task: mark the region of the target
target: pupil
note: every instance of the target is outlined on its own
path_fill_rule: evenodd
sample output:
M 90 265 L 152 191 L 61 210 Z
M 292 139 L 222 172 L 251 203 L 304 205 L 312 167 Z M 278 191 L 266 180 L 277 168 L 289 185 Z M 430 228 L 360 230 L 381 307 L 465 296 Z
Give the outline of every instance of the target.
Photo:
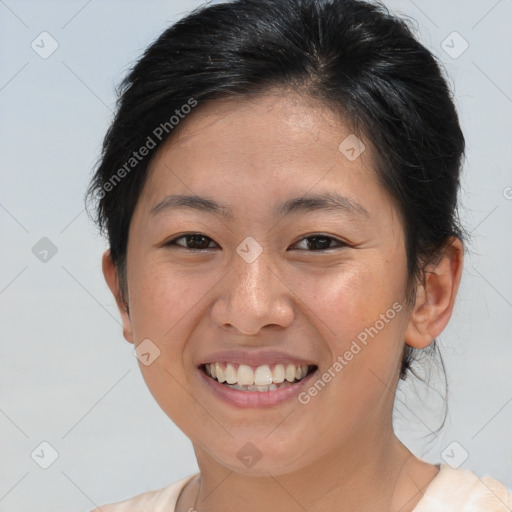
M 330 240 L 326 237 L 313 236 L 315 237 L 309 237 L 309 243 L 308 241 L 309 248 L 312 248 L 312 244 L 314 246 L 315 244 L 320 246 L 320 249 L 325 249 L 329 247 Z M 323 243 L 318 243 L 319 240 L 325 242 Z M 313 241 L 313 244 L 310 242 Z
M 202 235 L 190 235 L 188 236 L 189 244 L 188 242 L 189 248 L 193 248 L 197 249 L 204 248 L 203 245 L 205 245 L 200 243 L 202 242 L 197 240 L 201 240 L 204 242 L 206 239 L 206 237 Z M 208 245 L 207 243 L 206 246 Z

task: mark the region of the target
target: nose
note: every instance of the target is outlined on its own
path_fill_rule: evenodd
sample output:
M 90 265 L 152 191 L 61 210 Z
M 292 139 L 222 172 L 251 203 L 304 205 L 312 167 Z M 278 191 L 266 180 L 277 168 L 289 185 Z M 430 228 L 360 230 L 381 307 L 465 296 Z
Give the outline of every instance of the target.
M 292 323 L 295 315 L 292 298 L 293 294 L 278 271 L 270 265 L 264 251 L 250 264 L 236 253 L 232 269 L 221 282 L 217 298 L 211 310 L 212 321 L 219 327 L 230 332 L 247 336 L 256 335 L 264 328 L 285 328 Z

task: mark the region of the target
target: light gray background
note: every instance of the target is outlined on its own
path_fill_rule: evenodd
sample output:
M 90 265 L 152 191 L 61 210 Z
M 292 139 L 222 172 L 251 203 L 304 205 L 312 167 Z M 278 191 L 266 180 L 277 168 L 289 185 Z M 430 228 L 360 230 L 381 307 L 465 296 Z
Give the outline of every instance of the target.
M 3 249 L 0 253 L 1 372 L 0 419 L 0 512 L 82 511 L 162 486 L 198 470 L 190 443 L 157 406 L 142 380 L 131 346 L 123 339 L 115 305 L 101 275 L 100 258 L 106 246 L 83 211 L 83 196 L 114 108 L 114 87 L 139 55 L 170 23 L 201 2 L 195 1 L 29 1 L 0 0 L 0 154 L 1 162 L 0 217 Z M 400 392 L 395 424 L 403 441 L 419 456 L 431 462 L 441 462 L 446 454 L 461 460 L 466 450 L 469 458 L 461 465 L 480 475 L 489 474 L 512 488 L 512 274 L 511 270 L 512 162 L 512 0 L 392 1 L 385 2 L 394 10 L 414 17 L 423 42 L 441 57 L 450 76 L 468 145 L 462 197 L 464 222 L 473 236 L 454 317 L 440 339 L 450 384 L 448 423 L 441 433 L 423 437 L 440 425 L 439 403 L 429 398 L 435 410 L 425 411 L 410 385 Z M 60 455 L 46 471 L 31 458 L 31 453 L 46 440 Z M 30 46 L 42 31 L 48 31 L 60 47 L 44 60 Z M 469 43 L 469 48 L 455 60 L 440 45 L 455 30 Z M 58 253 L 43 264 L 31 251 L 40 238 L 47 237 L 57 246 Z M 453 53 L 461 50 L 462 41 L 453 36 L 446 41 Z M 40 463 L 51 451 L 43 448 Z

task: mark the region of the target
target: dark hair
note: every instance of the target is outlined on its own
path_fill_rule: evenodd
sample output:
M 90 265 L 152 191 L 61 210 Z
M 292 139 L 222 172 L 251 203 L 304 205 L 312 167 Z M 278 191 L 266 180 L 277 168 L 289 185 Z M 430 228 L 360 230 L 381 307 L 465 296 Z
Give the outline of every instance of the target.
M 146 179 L 149 161 L 177 124 L 193 106 L 224 97 L 247 97 L 263 94 L 273 88 L 289 89 L 319 99 L 339 112 L 355 133 L 363 133 L 377 149 L 376 173 L 381 183 L 394 199 L 403 217 L 406 243 L 408 283 L 406 299 L 412 305 L 416 281 L 424 278 L 423 268 L 442 253 L 451 235 L 463 239 L 463 231 L 458 221 L 457 200 L 460 167 L 464 150 L 464 139 L 449 89 L 436 59 L 415 37 L 405 21 L 391 15 L 383 5 L 357 0 L 238 0 L 197 9 L 165 31 L 145 52 L 118 88 L 117 113 L 104 139 L 101 159 L 86 196 L 97 202 L 97 222 L 102 232 L 107 231 L 112 258 L 125 284 L 127 237 L 132 215 Z M 408 370 L 415 374 L 412 364 L 421 351 L 406 346 L 399 377 L 405 379 Z M 135 158 L 134 152 L 146 147 L 146 158 Z M 428 350 L 437 351 L 436 339 Z

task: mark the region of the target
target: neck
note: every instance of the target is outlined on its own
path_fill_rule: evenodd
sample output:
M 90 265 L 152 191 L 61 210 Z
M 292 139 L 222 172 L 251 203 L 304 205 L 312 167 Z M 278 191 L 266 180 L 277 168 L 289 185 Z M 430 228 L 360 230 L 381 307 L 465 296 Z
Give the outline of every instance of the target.
M 265 472 L 267 476 L 252 476 L 231 470 L 220 464 L 207 453 L 195 446 L 201 476 L 181 494 L 176 511 L 195 509 L 201 512 L 221 512 L 237 511 L 258 512 L 266 510 L 324 512 L 335 510 L 341 512 L 357 510 L 361 512 L 411 512 L 422 495 L 423 491 L 437 473 L 437 468 L 415 458 L 411 453 L 396 437 L 391 430 L 390 434 L 382 436 L 382 431 L 372 437 L 362 435 L 316 458 L 314 462 L 298 470 L 284 474 L 274 473 L 270 470 Z

